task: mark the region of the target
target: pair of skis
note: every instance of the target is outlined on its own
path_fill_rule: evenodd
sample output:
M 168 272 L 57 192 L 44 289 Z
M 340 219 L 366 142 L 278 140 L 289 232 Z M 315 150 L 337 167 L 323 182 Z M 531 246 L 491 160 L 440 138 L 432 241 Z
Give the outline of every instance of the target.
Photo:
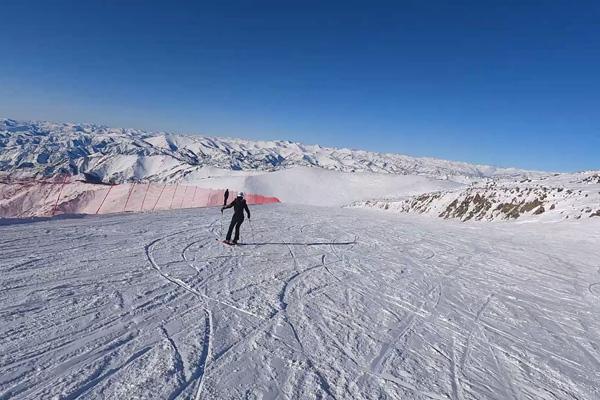
M 218 241 L 226 245 L 232 246 L 239 245 L 241 244 L 239 243 L 235 243 L 231 241 L 216 239 Z

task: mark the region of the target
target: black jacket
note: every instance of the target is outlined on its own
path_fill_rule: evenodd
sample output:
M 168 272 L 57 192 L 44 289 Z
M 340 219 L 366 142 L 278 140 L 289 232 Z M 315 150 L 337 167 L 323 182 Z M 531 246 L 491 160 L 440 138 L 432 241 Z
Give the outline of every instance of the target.
M 236 197 L 230 204 L 224 207 L 223 208 L 223 209 L 234 208 L 234 218 L 242 218 L 243 220 L 244 216 L 243 211 L 245 210 L 247 213 L 249 220 L 250 218 L 250 212 L 245 199 L 241 197 Z

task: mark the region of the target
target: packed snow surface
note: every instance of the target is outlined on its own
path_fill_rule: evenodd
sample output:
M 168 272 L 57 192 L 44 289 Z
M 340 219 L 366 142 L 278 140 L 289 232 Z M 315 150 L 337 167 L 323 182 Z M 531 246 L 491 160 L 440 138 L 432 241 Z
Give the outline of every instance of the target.
M 110 215 L 0 226 L 0 399 L 128 399 L 272 399 L 600 399 L 600 231 L 587 221 L 552 224 L 476 224 L 352 209 L 281 205 L 252 207 L 252 224 L 243 223 L 243 246 L 229 247 L 219 242 L 222 218 L 218 209 L 176 210 L 145 214 Z

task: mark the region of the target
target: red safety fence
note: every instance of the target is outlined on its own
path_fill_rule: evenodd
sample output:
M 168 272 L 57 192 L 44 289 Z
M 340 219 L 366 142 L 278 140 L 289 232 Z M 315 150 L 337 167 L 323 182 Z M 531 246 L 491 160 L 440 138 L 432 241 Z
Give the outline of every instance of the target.
M 151 183 L 127 183 L 115 185 L 94 184 L 75 180 L 71 177 L 59 177 L 44 180 L 30 179 L 11 179 L 0 177 L 0 217 L 12 217 L 51 216 L 61 214 L 101 214 L 125 212 L 148 212 L 160 210 L 187 208 L 221 206 L 223 203 L 224 189 L 211 189 L 180 183 L 173 184 Z M 275 203 L 279 202 L 278 198 L 254 194 L 246 194 L 246 201 L 251 205 Z

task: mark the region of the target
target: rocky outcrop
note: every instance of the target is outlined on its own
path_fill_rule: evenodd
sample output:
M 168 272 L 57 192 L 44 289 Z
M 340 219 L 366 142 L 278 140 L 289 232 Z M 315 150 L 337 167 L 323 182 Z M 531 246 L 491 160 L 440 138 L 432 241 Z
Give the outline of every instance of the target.
M 596 173 L 583 173 L 581 174 L 562 174 L 535 180 L 527 179 L 517 181 L 492 182 L 481 186 L 476 185 L 455 191 L 430 193 L 403 199 L 377 200 L 355 203 L 352 207 L 378 208 L 391 211 L 426 214 L 447 219 L 458 219 L 462 221 L 479 220 L 515 220 L 524 218 L 556 220 L 579 219 L 600 216 L 600 183 L 595 183 Z

